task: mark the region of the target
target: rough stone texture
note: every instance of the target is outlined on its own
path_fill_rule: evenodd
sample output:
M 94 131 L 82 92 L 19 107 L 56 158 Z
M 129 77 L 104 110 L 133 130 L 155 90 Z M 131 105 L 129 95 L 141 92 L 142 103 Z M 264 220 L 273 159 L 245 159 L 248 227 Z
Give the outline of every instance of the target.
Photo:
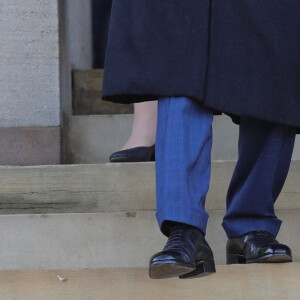
M 1 47 L 0 56 L 0 126 L 4 127 L 27 126 L 60 126 L 60 98 L 59 75 L 59 49 L 58 26 L 58 14 L 57 1 L 49 1 L 33 0 L 29 1 L 21 0 L 0 0 L 0 43 Z
M 289 299 L 299 299 L 300 289 L 300 264 L 257 264 L 251 265 L 217 266 L 217 274 L 193 280 L 179 280 L 178 278 L 161 280 L 149 280 L 148 269 L 140 269 L 124 268 L 74 271 L 62 270 L 40 271 L 0 271 L 0 280 L 2 284 L 0 295 L 5 299 L 16 299 L 29 300 L 36 299 L 51 300 L 56 299 L 67 300 L 107 300 L 111 299 L 134 300 L 152 300 L 156 299 L 171 300 L 193 300 L 197 299 L 218 300 L 222 299 L 226 300 Z M 66 281 L 60 282 L 57 277 L 58 273 Z
M 60 127 L 18 127 L 16 128 L 0 128 L 0 138 L 1 142 L 0 153 L 0 165 L 22 166 L 60 164 Z
M 99 70 L 75 70 L 73 73 L 73 113 L 76 115 L 83 115 L 106 114 L 124 114 L 133 113 L 133 105 L 117 104 L 102 100 L 103 70 L 97 69 Z
M 87 212 L 91 213 L 106 212 L 122 212 L 155 210 L 155 163 L 128 163 L 123 164 L 81 165 L 72 165 L 25 167 L 0 167 L 0 214 L 47 213 L 80 213 Z M 212 175 L 210 188 L 207 199 L 206 206 L 207 210 L 225 210 L 225 199 L 228 186 L 235 164 L 234 162 L 213 162 L 212 167 Z M 283 190 L 276 204 L 276 209 L 300 209 L 300 187 L 299 183 L 300 161 L 293 161 L 290 172 Z
M 76 68 L 92 68 L 91 5 L 91 1 L 72 0 L 50 1 L 33 0 L 29 1 L 19 0 L 0 0 L 0 89 L 1 93 L 0 100 L 0 127 L 22 127 L 35 126 L 40 127 L 63 126 L 63 116 L 72 114 L 72 92 L 71 69 Z M 40 148 L 42 157 L 49 152 L 49 158 L 40 162 L 50 163 L 57 152 L 65 148 L 65 143 L 60 147 L 61 139 L 55 140 L 50 140 L 52 147 L 45 149 Z M 24 153 L 24 157 L 20 157 L 21 164 L 30 164 L 32 159 L 26 160 L 29 155 Z M 58 148 L 52 154 L 50 153 L 55 144 Z M 11 164 L 10 159 L 1 163 Z M 39 145 L 45 144 L 44 140 Z M 9 144 L 9 140 L 3 143 Z M 63 150 L 60 155 L 65 154 Z
M 86 268 L 146 267 L 152 254 L 161 250 L 167 240 L 159 231 L 153 210 L 138 212 L 81 214 L 25 215 L 0 216 L 0 251 L 1 255 L 0 270 L 37 270 L 60 269 L 78 270 Z M 279 210 L 278 214 L 284 221 L 282 228 L 278 237 L 279 241 L 287 244 L 293 249 L 293 257 L 295 262 L 300 262 L 300 241 L 298 237 L 300 230 L 300 225 L 299 221 L 300 213 L 299 209 Z M 213 250 L 215 259 L 217 264 L 225 264 L 225 248 L 227 239 L 221 226 L 224 210 L 211 210 L 207 231 L 207 239 Z

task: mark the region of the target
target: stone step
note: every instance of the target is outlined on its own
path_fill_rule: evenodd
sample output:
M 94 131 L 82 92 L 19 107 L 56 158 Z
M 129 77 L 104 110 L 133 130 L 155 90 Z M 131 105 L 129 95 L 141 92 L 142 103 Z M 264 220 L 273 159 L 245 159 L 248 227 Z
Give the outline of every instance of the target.
M 221 299 L 230 300 L 279 299 L 299 299 L 300 291 L 300 264 L 267 264 L 245 265 L 217 266 L 217 274 L 192 280 L 181 280 L 176 278 L 161 280 L 152 280 L 148 278 L 147 269 L 124 268 L 73 271 L 67 270 L 27 271 L 8 271 L 0 272 L 1 292 L 2 299 L 16 299 L 29 300 L 36 299 L 51 300 L 55 299 L 72 300 L 106 300 L 111 299 L 134 300 L 151 300 L 155 299 L 172 300 L 183 300 L 205 299 L 217 300 Z M 58 279 L 57 274 L 64 279 L 64 282 Z
M 102 101 L 103 70 L 99 69 L 95 69 L 93 70 L 77 70 L 73 71 L 73 114 L 76 115 L 113 114 L 124 114 L 133 113 L 133 104 L 128 105 L 112 103 L 107 101 Z
M 155 217 L 155 182 L 154 163 L 129 163 L 125 164 L 70 165 L 19 167 L 0 167 L 0 241 L 0 252 L 2 256 L 0 263 L 0 270 L 35 269 L 68 269 L 126 267 L 146 267 L 150 256 L 162 248 L 166 240 L 159 232 Z M 226 237 L 221 227 L 222 217 L 225 212 L 225 197 L 227 188 L 235 162 L 213 162 L 212 167 L 212 180 L 206 207 L 210 215 L 207 237 L 214 251 L 217 264 L 225 264 L 225 249 Z M 276 206 L 277 214 L 284 222 L 278 238 L 292 247 L 295 261 L 300 262 L 300 241 L 296 238 L 300 231 L 299 175 L 300 161 L 293 161 L 287 181 Z
M 92 116 L 70 116 L 66 121 L 66 130 L 65 134 L 67 147 L 66 153 L 67 163 L 75 164 L 80 163 L 102 163 L 109 162 L 109 156 L 114 152 L 119 151 L 129 138 L 131 133 L 133 119 L 133 115 L 104 115 L 100 116 L 94 115 Z M 230 117 L 224 116 L 215 116 L 213 124 L 214 138 L 212 153 L 212 160 L 237 160 L 237 155 L 238 133 L 239 127 L 231 122 Z M 300 138 L 297 138 L 293 159 L 300 159 Z
M 85 213 L 144 211 L 155 210 L 155 165 L 152 161 L 147 163 L 121 163 L 65 165 L 37 166 L 24 167 L 0 166 L 0 214 L 33 214 L 60 213 Z M 206 206 L 208 210 L 224 210 L 227 189 L 235 166 L 235 162 L 225 161 L 214 161 L 212 165 L 211 183 Z M 276 209 L 300 209 L 300 187 L 299 183 L 300 161 L 292 161 L 289 174 L 283 190 L 276 204 Z
M 154 211 L 130 211 L 119 213 L 96 213 L 58 214 L 0 215 L 0 251 L 1 255 L 0 270 L 37 270 L 60 269 L 78 270 L 88 268 L 92 268 L 147 267 L 150 256 L 161 250 L 166 242 L 166 238 L 159 232 Z M 277 209 L 278 217 L 284 220 L 282 227 L 278 236 L 280 242 L 288 244 L 292 249 L 295 262 L 300 262 L 300 242 L 299 238 L 300 226 L 299 220 L 300 216 L 300 209 Z M 210 217 L 207 230 L 207 240 L 212 248 L 217 264 L 221 265 L 225 264 L 225 247 L 227 239 L 221 225 L 225 210 L 209 210 Z
M 67 163 L 102 163 L 109 162 L 109 156 L 114 152 L 118 151 L 127 141 L 131 133 L 133 119 L 133 115 L 107 115 L 95 116 L 72 116 L 68 118 L 67 123 L 66 141 L 67 147 Z M 234 125 L 229 117 L 223 116 L 219 116 L 214 119 L 213 125 L 214 127 L 214 140 L 212 152 L 212 160 L 235 160 L 237 157 L 237 148 L 238 126 Z

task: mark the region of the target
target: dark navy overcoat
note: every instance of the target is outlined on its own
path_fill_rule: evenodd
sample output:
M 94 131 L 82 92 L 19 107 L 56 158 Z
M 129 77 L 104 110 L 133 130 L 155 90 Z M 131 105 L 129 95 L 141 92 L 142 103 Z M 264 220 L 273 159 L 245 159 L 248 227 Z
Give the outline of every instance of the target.
M 293 126 L 300 128 L 300 0 L 113 0 L 104 73 L 103 100 L 121 103 L 143 102 L 163 97 L 188 96 L 217 111 L 236 116 L 244 115 Z

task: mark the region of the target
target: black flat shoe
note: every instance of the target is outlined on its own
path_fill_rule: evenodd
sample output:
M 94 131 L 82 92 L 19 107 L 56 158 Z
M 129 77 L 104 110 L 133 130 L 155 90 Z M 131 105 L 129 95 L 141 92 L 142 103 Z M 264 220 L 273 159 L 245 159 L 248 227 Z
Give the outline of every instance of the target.
M 252 231 L 240 237 L 234 238 L 229 239 L 227 243 L 227 264 L 239 264 L 262 263 L 275 263 L 292 262 L 292 254 L 291 249 L 287 246 L 279 243 L 272 234 L 264 231 Z
M 155 161 L 155 145 L 154 145 L 150 147 L 138 147 L 124 150 L 113 153 L 110 157 L 110 162 L 144 162 Z
M 149 273 L 150 278 L 155 279 L 161 279 L 175 277 L 179 277 L 180 279 L 201 277 L 212 274 L 216 272 L 214 259 L 212 251 L 205 239 L 202 232 L 191 226 L 184 225 L 172 231 L 166 245 L 162 251 L 152 256 L 150 260 Z

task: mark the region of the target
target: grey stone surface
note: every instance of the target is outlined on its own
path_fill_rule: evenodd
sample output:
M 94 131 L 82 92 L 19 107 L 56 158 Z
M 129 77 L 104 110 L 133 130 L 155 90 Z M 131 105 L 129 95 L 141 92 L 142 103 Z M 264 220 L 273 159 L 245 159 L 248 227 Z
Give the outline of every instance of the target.
M 123 164 L 77 165 L 42 166 L 30 167 L 0 167 L 0 214 L 49 213 L 85 213 L 143 211 L 155 210 L 155 163 L 128 163 Z M 226 194 L 231 176 L 236 162 L 213 162 L 211 182 L 206 204 L 207 210 L 224 210 Z M 294 161 L 283 190 L 276 204 L 276 208 L 285 210 L 300 209 L 300 187 L 299 183 L 300 167 L 300 161 Z
M 68 118 L 66 129 L 66 142 L 68 146 L 66 155 L 67 157 L 66 163 L 104 163 L 109 161 L 109 156 L 114 152 L 118 151 L 126 142 L 131 134 L 133 119 L 133 115 L 106 115 L 98 116 L 95 115 L 91 116 L 72 116 Z M 230 118 L 225 116 L 216 116 L 213 123 L 214 133 L 214 139 L 212 153 L 212 160 L 233 160 L 237 159 L 238 126 L 233 124 Z
M 59 76 L 59 60 L 58 13 L 57 1 L 47 1 L 33 0 L 29 1 L 21 0 L 0 0 L 0 43 L 1 47 L 0 56 L 0 126 L 4 127 L 27 126 L 60 126 L 60 99 Z
M 129 138 L 131 133 L 133 120 L 133 115 L 94 115 L 90 116 L 70 116 L 66 121 L 66 142 L 68 146 L 66 150 L 66 163 L 104 163 L 109 161 L 109 156 L 114 152 L 119 151 Z M 238 156 L 237 145 L 238 147 L 238 135 L 239 127 L 233 123 L 228 116 L 215 116 L 213 123 L 213 128 L 214 132 L 212 154 L 212 160 L 236 160 Z M 300 160 L 300 138 L 297 136 L 294 152 L 293 159 Z
M 66 3 L 65 7 L 66 9 L 65 14 L 68 33 L 66 37 L 70 55 L 70 62 L 73 69 L 90 69 L 92 66 L 92 60 L 93 56 L 92 49 L 92 6 L 90 0 L 60 0 Z
M 91 0 L 58 0 L 59 9 L 60 31 L 59 29 L 60 51 L 59 55 L 60 69 L 59 75 L 60 77 L 60 90 L 62 125 L 64 127 L 65 116 L 72 115 L 73 111 L 72 106 L 72 70 L 78 68 L 90 69 L 92 66 L 92 28 L 91 24 L 92 20 L 91 13 Z M 65 132 L 63 129 L 62 134 L 62 143 L 61 150 L 62 162 L 66 162 L 65 151 L 67 146 L 64 134 Z
M 73 0 L 47 1 L 33 0 L 29 1 L 19 0 L 0 0 L 0 43 L 1 47 L 0 56 L 0 127 L 45 127 L 45 133 L 51 127 L 63 126 L 63 116 L 72 114 L 72 92 L 71 69 L 76 68 L 92 68 L 91 5 L 91 1 Z M 33 137 L 31 146 L 25 141 L 29 139 L 28 135 L 20 138 L 10 154 L 5 155 L 10 141 L 4 141 L 1 154 L 2 163 L 7 164 L 34 164 L 38 162 L 44 164 L 59 163 L 65 144 L 61 145 L 50 136 L 48 142 L 45 135 L 38 144 Z M 16 148 L 24 146 L 24 153 Z M 12 162 L 10 158 L 15 156 L 16 160 Z M 44 144 L 47 148 L 41 148 Z M 22 156 L 16 157 L 17 153 Z
M 60 127 L 15 127 L 13 128 L 5 127 L 0 129 L 0 139 L 1 143 L 0 150 L 0 165 L 23 166 L 39 165 L 60 164 Z
M 33 215 L 0 216 L 0 249 L 1 255 L 0 270 L 23 270 L 34 269 L 38 270 L 61 269 L 77 270 L 87 268 L 142 267 L 147 268 L 149 259 L 151 255 L 161 250 L 166 241 L 165 237 L 160 234 L 153 211 L 141 212 L 86 214 Z M 298 237 L 300 230 L 300 209 L 295 210 L 278 210 L 278 216 L 285 220 L 278 238 L 282 243 L 286 243 L 292 248 L 295 262 L 300 262 L 300 241 Z M 226 236 L 221 227 L 222 217 L 225 211 L 219 210 L 211 210 L 207 233 L 207 239 L 213 250 L 217 264 L 225 264 L 225 250 Z
M 128 105 L 112 103 L 107 101 L 102 101 L 103 70 L 97 69 L 99 70 L 75 70 L 73 73 L 73 113 L 76 115 L 84 115 L 107 114 L 124 114 L 133 113 L 133 105 Z
M 60 35 L 60 78 L 61 98 L 62 112 L 66 115 L 72 115 L 72 70 L 77 68 L 90 69 L 92 68 L 92 24 L 91 0 L 84 1 L 80 0 L 62 0 L 58 1 L 59 5 Z
M 74 164 L 81 163 L 102 163 L 109 162 L 109 156 L 114 152 L 119 150 L 125 143 L 130 136 L 133 120 L 133 115 L 104 115 L 98 116 L 94 115 L 92 116 L 71 116 L 67 118 L 65 130 L 65 140 L 67 145 L 66 154 L 66 163 L 70 163 Z
M 104 163 L 109 161 L 109 156 L 114 152 L 119 150 L 127 141 L 131 133 L 133 119 L 133 115 L 108 115 L 94 116 L 72 116 L 68 118 L 67 126 L 66 141 L 68 145 L 67 150 L 67 158 L 66 163 Z M 237 144 L 238 126 L 234 125 L 227 116 L 216 117 L 214 121 L 214 141 L 212 155 L 212 160 L 233 160 L 237 158 Z
M 296 140 L 294 148 L 293 159 L 296 160 L 300 160 L 300 137 L 298 134 L 296 137 Z

